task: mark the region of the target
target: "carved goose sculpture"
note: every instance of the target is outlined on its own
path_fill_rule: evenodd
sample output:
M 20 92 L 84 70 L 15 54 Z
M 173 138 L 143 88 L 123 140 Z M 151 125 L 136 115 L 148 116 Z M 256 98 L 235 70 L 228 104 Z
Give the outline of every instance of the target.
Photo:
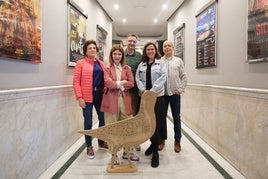
M 133 167 L 130 160 L 129 153 L 130 147 L 136 146 L 148 140 L 153 134 L 155 130 L 156 124 L 154 109 L 155 104 L 157 96 L 160 92 L 146 91 L 142 94 L 141 99 L 140 108 L 139 112 L 136 116 L 128 118 L 124 120 L 115 122 L 95 129 L 87 130 L 81 130 L 78 132 L 87 135 L 106 141 L 108 144 L 113 146 L 113 151 L 111 151 L 113 155 L 110 168 L 113 169 L 116 155 L 119 150 L 123 147 L 128 157 L 129 168 Z

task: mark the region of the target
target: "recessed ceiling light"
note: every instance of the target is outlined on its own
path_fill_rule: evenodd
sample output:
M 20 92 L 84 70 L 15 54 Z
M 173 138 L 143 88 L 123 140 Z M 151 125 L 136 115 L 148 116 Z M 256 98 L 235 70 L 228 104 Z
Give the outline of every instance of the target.
M 163 9 L 167 9 L 167 5 L 165 3 L 162 7 Z
M 114 6 L 113 6 L 115 10 L 118 10 L 119 9 L 119 5 L 118 4 L 114 4 Z
M 125 23 L 126 21 L 125 17 L 124 19 L 123 17 L 122 22 Z
M 159 20 L 155 18 L 154 20 L 154 24 L 155 23 Z

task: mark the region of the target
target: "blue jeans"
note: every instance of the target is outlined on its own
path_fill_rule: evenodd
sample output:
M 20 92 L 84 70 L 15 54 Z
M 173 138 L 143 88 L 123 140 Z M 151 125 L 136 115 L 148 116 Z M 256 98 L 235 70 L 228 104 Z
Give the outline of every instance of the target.
M 93 94 L 93 103 L 86 103 L 86 108 L 82 108 L 84 119 L 84 130 L 87 130 L 92 129 L 92 112 L 93 106 L 95 107 L 98 117 L 99 123 L 99 127 L 103 126 L 105 125 L 104 120 L 104 113 L 100 111 L 101 103 L 102 99 L 102 95 L 103 95 L 102 91 L 94 91 Z M 85 135 L 85 139 L 87 147 L 92 146 L 92 137 L 87 135 Z M 98 139 L 98 144 L 102 144 L 104 141 Z
M 175 141 L 176 141 L 180 142 L 181 138 L 181 126 L 180 109 L 180 103 L 181 103 L 180 99 L 180 95 L 175 94 L 170 96 L 166 95 L 165 96 L 165 106 L 166 114 L 167 114 L 169 103 L 170 105 L 170 106 L 172 114 L 174 126 L 174 137 Z

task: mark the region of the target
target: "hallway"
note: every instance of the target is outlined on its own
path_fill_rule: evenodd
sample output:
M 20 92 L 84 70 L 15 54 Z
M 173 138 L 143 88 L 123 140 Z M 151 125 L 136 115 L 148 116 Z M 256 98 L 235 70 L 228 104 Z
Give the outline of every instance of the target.
M 173 124 L 170 119 L 171 114 L 169 114 L 167 122 L 168 129 L 168 139 L 163 150 L 159 152 L 160 158 L 160 164 L 158 168 L 151 168 L 150 163 L 151 157 L 145 156 L 144 152 L 149 145 L 149 140 L 141 145 L 141 151 L 136 153 L 141 157 L 139 162 L 135 163 L 138 167 L 138 171 L 134 173 L 106 173 L 106 167 L 110 160 L 110 155 L 106 150 L 98 149 L 96 138 L 93 140 L 93 144 L 95 151 L 95 159 L 91 160 L 88 159 L 85 152 L 84 137 L 82 137 L 48 169 L 38 179 L 56 178 L 71 179 L 75 178 L 76 179 L 92 178 L 97 179 L 115 179 L 124 178 L 133 179 L 140 178 L 147 179 L 164 178 L 201 179 L 218 179 L 223 178 L 246 179 L 242 175 L 219 155 L 186 126 L 182 122 L 182 134 L 183 134 L 181 143 L 182 147 L 182 151 L 179 153 L 175 153 L 173 147 Z M 126 160 L 121 159 L 122 153 L 122 149 L 119 154 L 120 158 L 120 161 L 126 163 Z

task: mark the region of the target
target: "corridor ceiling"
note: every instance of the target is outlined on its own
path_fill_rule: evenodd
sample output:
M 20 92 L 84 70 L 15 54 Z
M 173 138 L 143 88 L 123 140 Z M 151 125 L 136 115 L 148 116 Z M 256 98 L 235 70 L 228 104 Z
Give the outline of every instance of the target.
M 179 7 L 185 0 L 116 0 L 112 1 L 108 0 L 96 0 L 100 5 L 106 12 L 111 19 L 112 19 L 113 29 L 117 36 L 125 37 L 126 36 L 133 33 L 136 34 L 140 37 L 161 37 L 163 33 L 166 33 L 167 21 L 172 15 Z

